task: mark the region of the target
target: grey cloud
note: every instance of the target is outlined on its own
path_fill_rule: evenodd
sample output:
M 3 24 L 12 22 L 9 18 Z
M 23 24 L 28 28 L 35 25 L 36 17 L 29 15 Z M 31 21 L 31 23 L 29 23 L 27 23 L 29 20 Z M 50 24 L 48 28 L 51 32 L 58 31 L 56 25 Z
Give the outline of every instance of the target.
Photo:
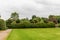
M 0 5 L 1 7 L 0 7 L 0 11 L 3 19 L 8 19 L 10 17 L 10 14 L 15 11 L 18 12 L 20 16 L 20 18 L 24 18 L 25 17 L 31 18 L 32 15 L 36 15 L 41 17 L 47 17 L 48 15 L 53 14 L 53 15 L 60 15 L 60 3 L 58 2 L 59 0 L 57 0 L 57 3 L 55 3 L 56 1 L 54 2 L 54 0 L 14 0 L 12 1 L 12 0 L 9 0 L 9 1 L 6 0 L 6 1 L 3 0 L 2 2 L 0 2 Z M 4 3 L 2 3 L 4 1 Z M 1 1 L 1 0 L 0 0 Z

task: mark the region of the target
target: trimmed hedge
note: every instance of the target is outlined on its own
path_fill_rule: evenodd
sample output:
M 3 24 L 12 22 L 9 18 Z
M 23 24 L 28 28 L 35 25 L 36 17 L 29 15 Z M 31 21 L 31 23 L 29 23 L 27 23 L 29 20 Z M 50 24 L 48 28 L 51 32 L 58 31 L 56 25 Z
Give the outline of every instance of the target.
M 27 21 L 22 21 L 24 22 L 16 23 L 15 21 L 11 23 L 11 28 L 31 28 L 31 23 Z
M 36 23 L 32 23 L 28 20 L 25 19 L 21 20 L 17 19 L 19 20 L 14 21 L 11 19 L 10 19 L 6 21 L 6 26 L 7 24 L 8 28 L 51 28 L 55 27 L 55 23 L 51 22 L 46 23 L 42 20 Z
M 51 28 L 55 27 L 55 24 L 52 22 L 46 23 L 42 22 L 34 23 L 30 23 L 29 21 L 25 21 L 18 23 L 16 23 L 15 21 L 11 23 L 11 27 L 9 28 Z

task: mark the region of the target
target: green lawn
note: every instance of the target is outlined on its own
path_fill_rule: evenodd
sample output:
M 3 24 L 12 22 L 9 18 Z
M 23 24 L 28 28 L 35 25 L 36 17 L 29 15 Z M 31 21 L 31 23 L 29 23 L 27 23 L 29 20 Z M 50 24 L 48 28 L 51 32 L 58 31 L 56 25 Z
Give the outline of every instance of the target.
M 35 28 L 33 29 L 13 29 L 9 36 L 8 36 L 7 40 L 60 40 L 60 28 Z

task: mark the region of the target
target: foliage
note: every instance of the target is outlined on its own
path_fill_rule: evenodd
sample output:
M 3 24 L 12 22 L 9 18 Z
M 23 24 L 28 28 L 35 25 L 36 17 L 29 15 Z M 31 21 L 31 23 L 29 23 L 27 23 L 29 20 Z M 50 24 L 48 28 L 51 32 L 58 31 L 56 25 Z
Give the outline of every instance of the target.
M 48 23 L 48 18 L 46 18 L 42 17 L 41 19 L 46 23 Z
M 29 21 L 32 23 L 37 23 L 41 21 L 40 17 L 35 17 L 37 16 L 33 15 L 31 20 Z
M 16 23 L 20 23 L 20 20 L 18 19 L 17 18 Z
M 6 20 L 6 25 L 9 29 L 11 26 L 12 21 L 13 23 L 13 19 L 9 18 L 11 19 Z
M 55 23 L 56 25 L 58 22 L 56 18 L 56 16 L 52 15 L 49 16 L 49 21 L 51 21 Z
M 38 28 L 47 28 L 47 24 L 43 22 L 40 22 L 36 24 Z
M 59 24 L 60 22 L 60 16 L 55 16 L 58 22 Z
M 30 28 L 31 26 L 31 25 L 30 21 L 26 20 L 20 22 L 21 27 L 26 28 Z
M 49 18 L 47 18 L 41 17 L 43 18 L 38 17 L 35 15 L 33 15 L 31 19 L 26 18 L 20 19 L 19 20 L 19 16 L 18 13 L 15 12 L 11 14 L 11 19 L 10 17 L 7 21 L 6 19 L 6 26 L 9 28 L 51 28 L 56 27 L 56 25 L 57 23 L 60 28 L 60 23 L 59 25 L 60 21 L 60 16 L 58 16 L 50 15 Z M 2 23 L 1 22 L 1 24 L 2 24 Z
M 34 15 L 33 14 L 32 19 L 36 18 L 36 15 Z
M 0 19 L 0 30 L 4 30 L 8 27 L 6 27 L 6 22 L 2 19 Z
M 11 24 L 11 28 L 16 28 L 17 26 L 16 27 L 16 22 L 14 20 Z
M 15 12 L 11 14 L 11 18 L 14 20 L 20 19 L 19 18 L 19 14 L 16 12 Z
M 55 23 L 51 22 L 49 22 L 47 23 L 48 27 L 52 28 L 55 27 Z

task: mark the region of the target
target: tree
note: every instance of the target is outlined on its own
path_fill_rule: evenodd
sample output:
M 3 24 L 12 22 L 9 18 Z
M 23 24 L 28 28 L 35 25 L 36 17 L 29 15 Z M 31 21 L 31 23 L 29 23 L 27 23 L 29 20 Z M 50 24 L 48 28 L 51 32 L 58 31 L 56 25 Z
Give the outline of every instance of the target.
M 40 17 L 35 17 L 37 16 L 33 15 L 31 20 L 29 21 L 32 23 L 36 23 L 41 21 Z
M 15 20 L 19 19 L 19 14 L 15 12 L 11 14 L 11 18 Z
M 46 23 L 48 23 L 48 18 L 46 18 L 42 17 L 41 19 Z
M 60 22 L 60 16 L 55 16 L 58 22 L 59 24 Z
M 51 21 L 55 23 L 56 25 L 58 22 L 55 16 L 54 15 L 50 15 L 49 17 L 49 21 Z
M 33 14 L 32 19 L 36 18 L 36 15 L 34 15 Z

